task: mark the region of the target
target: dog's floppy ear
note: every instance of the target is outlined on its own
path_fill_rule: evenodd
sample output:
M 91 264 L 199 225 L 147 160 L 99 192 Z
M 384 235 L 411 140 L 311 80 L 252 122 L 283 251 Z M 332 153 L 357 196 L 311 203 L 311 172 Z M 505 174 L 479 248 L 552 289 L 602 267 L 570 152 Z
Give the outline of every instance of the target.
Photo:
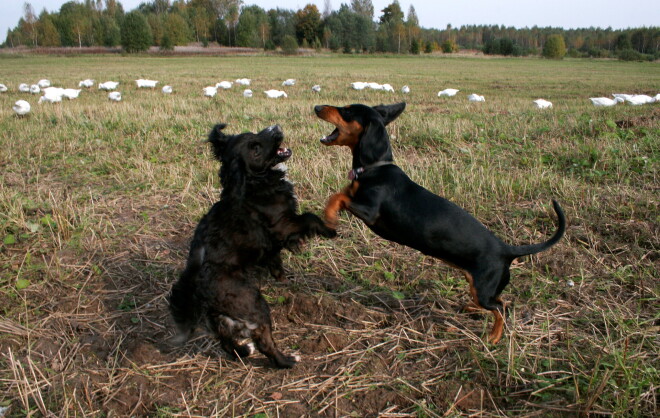
M 220 171 L 221 184 L 223 188 L 222 194 L 230 197 L 239 201 L 243 199 L 245 195 L 246 173 L 245 163 L 241 159 L 236 156 L 229 161 L 223 162 Z
M 398 117 L 404 110 L 406 106 L 406 102 L 403 102 L 390 105 L 384 105 L 374 106 L 373 109 L 375 110 L 383 117 L 385 125 L 387 125 Z
M 228 124 L 221 123 L 214 126 L 208 137 L 208 141 L 212 144 L 214 156 L 221 161 L 228 142 L 229 136 L 225 135 L 222 131 Z

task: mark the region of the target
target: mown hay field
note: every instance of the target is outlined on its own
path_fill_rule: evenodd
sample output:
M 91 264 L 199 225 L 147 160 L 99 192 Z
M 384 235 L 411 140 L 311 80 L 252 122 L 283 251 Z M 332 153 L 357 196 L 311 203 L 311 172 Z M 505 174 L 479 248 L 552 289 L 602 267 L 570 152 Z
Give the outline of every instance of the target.
M 659 358 L 660 104 L 595 108 L 587 98 L 620 93 L 660 94 L 660 68 L 657 63 L 575 60 L 322 56 L 309 57 L 1 57 L 0 81 L 10 88 L 0 96 L 0 407 L 7 416 L 465 416 L 658 415 Z M 511 303 L 504 339 L 496 346 L 483 342 L 492 320 L 459 312 L 469 298 L 463 274 L 433 259 L 379 238 L 354 217 L 343 214 L 335 240 L 312 239 L 299 254 L 284 254 L 290 283 L 280 284 L 263 277 L 260 285 L 272 308 L 276 341 L 284 351 L 300 354 L 303 360 L 291 370 L 273 370 L 260 354 L 241 362 L 229 361 L 215 342 L 200 332 L 187 346 L 176 348 L 167 343 L 173 332 L 165 297 L 183 265 L 195 223 L 219 196 L 218 167 L 203 140 L 214 123 L 227 122 L 230 134 L 280 124 L 294 153 L 288 164 L 302 208 L 320 214 L 328 197 L 347 183 L 350 151 L 318 143 L 333 127 L 313 116 L 313 105 L 377 104 L 407 101 L 407 111 L 389 127 L 396 162 L 418 183 L 466 208 L 508 243 L 543 242 L 556 228 L 551 198 L 560 201 L 570 222 L 565 238 L 549 251 L 519 260 L 503 298 Z M 35 83 L 44 77 L 60 87 L 74 87 L 84 78 L 119 81 L 123 101 L 111 102 L 96 88 L 83 91 L 77 100 L 37 104 L 38 97 L 16 91 L 19 83 Z M 211 98 L 202 97 L 202 87 L 243 77 L 251 78 L 254 97 L 245 99 L 238 85 Z M 355 91 L 349 87 L 354 80 L 392 84 L 397 92 Z M 26 117 L 16 117 L 11 108 L 17 99 L 29 100 L 33 111 Z M 134 79 L 160 80 L 157 90 L 136 89 Z M 289 98 L 268 100 L 262 92 L 272 88 L 285 90 Z M 552 101 L 553 109 L 537 110 L 531 102 L 539 97 Z M 461 89 L 455 98 L 438 98 L 436 92 L 449 87 Z M 485 103 L 468 103 L 469 93 L 485 95 Z M 294 87 L 280 87 L 287 78 L 298 79 Z M 171 96 L 160 93 L 165 83 L 174 87 Z M 320 94 L 310 91 L 314 83 L 323 86 Z M 403 84 L 411 87 L 408 96 L 399 92 Z

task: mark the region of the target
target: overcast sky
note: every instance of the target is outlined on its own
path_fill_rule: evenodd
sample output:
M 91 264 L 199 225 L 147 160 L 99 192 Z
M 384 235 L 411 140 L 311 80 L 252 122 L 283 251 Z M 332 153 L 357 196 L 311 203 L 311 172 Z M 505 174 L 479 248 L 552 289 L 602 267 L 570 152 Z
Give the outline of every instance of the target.
M 421 27 L 443 29 L 449 24 L 455 27 L 470 24 L 494 24 L 517 27 L 548 26 L 568 28 L 600 27 L 618 29 L 647 26 L 660 26 L 660 0 L 456 0 L 452 1 L 438 0 L 398 0 L 403 12 L 407 15 L 410 5 L 414 5 Z M 0 43 L 4 42 L 8 29 L 15 27 L 23 13 L 24 0 L 0 0 Z M 244 5 L 256 4 L 267 10 L 276 7 L 297 10 L 308 4 L 315 4 L 322 13 L 325 6 L 325 0 L 245 0 Z M 56 11 L 68 0 L 29 0 L 37 16 L 44 8 L 50 12 Z M 374 6 L 376 20 L 381 14 L 381 10 L 394 0 L 371 0 Z M 126 12 L 132 10 L 145 0 L 118 0 L 124 7 Z M 330 0 L 331 8 L 336 11 L 342 3 L 350 4 L 350 0 Z

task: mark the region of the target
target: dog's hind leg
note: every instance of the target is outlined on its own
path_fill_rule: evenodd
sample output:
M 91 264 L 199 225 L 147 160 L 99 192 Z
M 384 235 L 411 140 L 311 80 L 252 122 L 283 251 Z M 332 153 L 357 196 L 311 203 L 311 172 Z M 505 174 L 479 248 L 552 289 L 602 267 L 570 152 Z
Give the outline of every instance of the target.
M 270 324 L 260 324 L 252 333 L 252 337 L 258 350 L 269 358 L 274 365 L 280 368 L 291 368 L 301 359 L 297 356 L 291 356 L 283 354 L 282 352 L 278 350 L 272 337 L 272 328 Z
M 176 345 L 184 344 L 190 337 L 193 333 L 201 315 L 200 304 L 196 294 L 196 278 L 199 272 L 198 265 L 189 263 L 187 267 L 182 273 L 179 278 L 174 284 L 168 297 L 169 307 L 171 314 L 178 331 L 176 336 L 172 339 L 172 343 Z
M 285 283 L 288 281 L 285 274 L 281 258 L 279 254 L 276 254 L 268 260 L 267 266 L 270 273 L 272 277 L 276 279 L 278 282 Z
M 488 341 L 494 345 L 501 340 L 503 334 L 504 324 L 504 306 L 497 291 L 503 278 L 499 277 L 502 273 L 495 270 L 485 270 L 471 274 L 465 271 L 465 275 L 470 285 L 470 292 L 473 299 L 474 306 L 490 311 L 494 317 L 494 324 L 489 334 Z

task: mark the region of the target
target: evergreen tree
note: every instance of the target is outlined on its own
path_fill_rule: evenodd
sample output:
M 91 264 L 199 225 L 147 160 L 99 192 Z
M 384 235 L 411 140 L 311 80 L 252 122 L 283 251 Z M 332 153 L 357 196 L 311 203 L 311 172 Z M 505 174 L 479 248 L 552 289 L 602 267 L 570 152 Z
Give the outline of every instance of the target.
M 117 46 L 121 44 L 121 31 L 115 19 L 109 16 L 105 15 L 101 17 L 101 25 L 103 33 L 102 44 L 107 47 L 113 47 Z
M 173 45 L 184 45 L 193 40 L 190 28 L 184 17 L 183 17 L 178 13 L 168 13 L 164 20 L 164 35 L 169 37 Z
M 630 34 L 625 32 L 617 36 L 615 43 L 615 49 L 618 50 L 623 50 L 632 49 L 632 46 Z
M 284 54 L 289 55 L 294 55 L 298 53 L 298 44 L 295 37 L 291 35 L 285 35 L 283 39 L 282 46 L 282 50 Z
M 287 10 L 278 8 L 276 9 L 272 9 L 268 11 L 268 22 L 271 29 L 271 39 L 274 45 L 279 46 L 283 46 L 284 37 L 288 35 L 295 36 L 296 32 L 294 12 Z
M 236 30 L 237 45 L 244 47 L 265 47 L 265 42 L 267 38 L 265 31 L 268 26 L 266 13 L 260 6 L 253 6 L 243 7 Z
M 125 51 L 131 53 L 145 51 L 152 45 L 152 37 L 151 30 L 145 17 L 139 11 L 132 11 L 125 16 L 121 28 L 121 44 Z
M 368 18 L 368 19 L 372 20 L 374 15 L 374 8 L 373 4 L 371 0 L 351 0 L 351 10 L 356 13 Z
M 420 54 L 420 46 L 418 40 L 415 38 L 413 38 L 411 42 L 410 50 L 411 54 L 417 55 Z
M 160 50 L 163 51 L 170 51 L 174 50 L 174 43 L 169 34 L 169 33 L 165 32 L 162 37 L 161 39 L 160 46 Z
M 404 15 L 399 3 L 398 0 L 394 0 L 392 3 L 382 10 L 383 15 L 380 18 L 380 23 L 382 24 L 395 23 L 393 24 L 399 23 L 403 23 Z
M 40 46 L 49 47 L 56 47 L 61 45 L 60 41 L 60 37 L 56 27 L 53 20 L 53 17 L 44 11 L 40 16 L 39 21 L 38 29 L 39 33 L 38 37 Z
M 451 53 L 456 52 L 459 50 L 458 46 L 454 40 L 450 39 L 448 39 L 442 43 L 441 48 L 444 53 Z
M 543 56 L 546 58 L 557 59 L 561 59 L 565 56 L 566 52 L 566 47 L 564 39 L 562 35 L 557 34 L 553 34 L 548 37 L 544 46 L 543 51 Z

